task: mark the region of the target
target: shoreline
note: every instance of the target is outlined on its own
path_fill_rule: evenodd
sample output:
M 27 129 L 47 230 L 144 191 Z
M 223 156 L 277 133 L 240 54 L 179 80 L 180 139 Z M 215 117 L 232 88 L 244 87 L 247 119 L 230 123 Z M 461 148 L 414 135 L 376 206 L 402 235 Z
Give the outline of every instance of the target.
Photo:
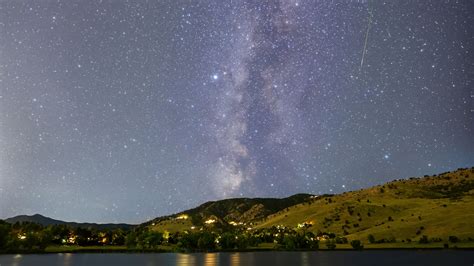
M 237 252 L 241 253 L 256 252 L 314 252 L 353 251 L 359 252 L 368 251 L 398 251 L 402 250 L 419 251 L 439 251 L 443 250 L 450 251 L 456 250 L 457 251 L 474 251 L 474 243 L 469 243 L 469 246 L 455 246 L 447 248 L 441 247 L 418 247 L 420 246 L 412 247 L 366 247 L 360 250 L 356 250 L 352 248 L 342 247 L 334 249 L 321 248 L 319 249 L 299 249 L 289 250 L 273 248 L 259 248 L 259 247 L 244 249 L 218 250 L 184 250 L 167 248 L 169 249 L 151 249 L 147 250 L 137 249 L 128 249 L 125 247 L 111 247 L 107 246 L 101 247 L 71 247 L 67 248 L 61 247 L 47 247 L 51 250 L 37 251 L 17 251 L 2 253 L 0 253 L 0 256 L 5 255 L 35 255 L 58 254 L 84 254 L 88 253 L 93 254 L 118 253 L 138 254 L 153 253 L 157 254 L 162 253 L 178 253 L 182 254 L 205 253 L 230 253 Z

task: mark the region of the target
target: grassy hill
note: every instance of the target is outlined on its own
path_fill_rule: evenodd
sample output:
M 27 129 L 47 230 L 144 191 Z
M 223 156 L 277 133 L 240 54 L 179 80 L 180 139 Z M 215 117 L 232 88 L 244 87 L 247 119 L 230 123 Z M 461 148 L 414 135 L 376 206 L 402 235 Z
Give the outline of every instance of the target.
M 281 226 L 296 228 L 301 224 L 311 225 L 307 230 L 314 232 L 329 232 L 352 239 L 362 239 L 366 241 L 369 235 L 373 235 L 376 240 L 395 241 L 417 241 L 423 234 L 433 240 L 440 238 L 445 240 L 452 235 L 465 239 L 474 238 L 474 178 L 474 168 L 458 170 L 437 175 L 397 180 L 370 188 L 333 195 L 312 196 L 308 194 L 299 194 L 283 199 L 229 199 L 205 203 L 196 208 L 173 215 L 157 218 L 145 224 L 153 230 L 172 232 L 190 230 L 191 228 L 208 227 L 231 228 L 232 223 L 240 223 L 242 227 L 255 229 Z M 206 224 L 205 220 L 214 220 L 213 224 Z
M 474 237 L 474 183 L 474 168 L 470 169 L 462 169 L 437 175 L 393 181 L 386 184 L 333 196 L 321 196 L 304 203 L 293 206 L 287 209 L 268 216 L 264 221 L 259 223 L 255 228 L 263 228 L 281 225 L 293 228 L 302 223 L 313 224 L 308 230 L 313 231 L 332 232 L 338 235 L 345 235 L 349 239 L 366 239 L 370 233 L 376 239 L 418 240 L 422 235 L 426 235 L 430 238 L 439 238 L 446 239 L 452 235 L 465 239 Z

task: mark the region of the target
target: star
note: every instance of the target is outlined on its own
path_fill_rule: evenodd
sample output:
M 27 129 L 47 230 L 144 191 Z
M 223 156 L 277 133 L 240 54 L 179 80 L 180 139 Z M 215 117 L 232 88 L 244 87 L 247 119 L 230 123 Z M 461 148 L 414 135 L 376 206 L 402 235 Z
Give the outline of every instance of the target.
M 0 1 L 0 17 L 2 57 L 0 68 L 0 175 L 1 179 L 0 208 L 3 218 L 46 210 L 55 218 L 92 222 L 119 222 L 140 223 L 146 218 L 176 213 L 211 200 L 235 197 L 282 197 L 298 193 L 339 193 L 371 186 L 390 180 L 435 173 L 474 165 L 472 134 L 474 125 L 471 120 L 473 78 L 469 67 L 474 19 L 467 4 L 457 1 L 406 1 L 401 5 L 388 1 L 284 1 L 208 0 L 204 4 L 200 1 L 139 1 L 116 4 L 112 1 L 85 2 L 80 10 L 48 1 Z M 103 206 L 108 206 L 111 217 L 103 214 Z

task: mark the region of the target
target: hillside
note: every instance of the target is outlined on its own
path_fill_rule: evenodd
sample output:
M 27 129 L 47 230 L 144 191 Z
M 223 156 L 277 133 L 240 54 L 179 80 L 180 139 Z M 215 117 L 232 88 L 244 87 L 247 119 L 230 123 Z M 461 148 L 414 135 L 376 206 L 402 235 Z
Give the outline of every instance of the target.
M 122 224 L 113 224 L 111 223 L 107 224 L 85 223 L 68 222 L 57 220 L 38 214 L 32 215 L 21 215 L 10 218 L 5 219 L 6 222 L 13 224 L 17 222 L 31 222 L 43 225 L 43 226 L 54 225 L 67 225 L 72 227 L 91 228 L 102 230 L 103 229 L 117 229 L 115 228 L 128 229 L 134 227 L 135 225 L 126 224 L 120 223 Z
M 437 175 L 393 181 L 386 184 L 333 196 L 322 196 L 313 199 L 309 202 L 297 205 L 269 216 L 254 228 L 264 228 L 281 225 L 293 228 L 302 223 L 313 224 L 307 229 L 314 232 L 332 232 L 338 235 L 346 235 L 348 239 L 362 239 L 366 240 L 369 234 L 373 235 L 377 241 L 381 239 L 404 241 L 408 239 L 419 239 L 422 235 L 426 235 L 430 238 L 439 238 L 446 239 L 450 234 L 462 238 L 474 238 L 474 184 L 474 168 L 469 169 L 462 169 Z
M 310 200 L 312 195 L 306 194 L 297 194 L 289 197 L 280 199 L 276 198 L 238 198 L 207 202 L 195 208 L 173 215 L 163 217 L 159 217 L 148 222 L 142 225 L 151 226 L 154 230 L 163 231 L 165 230 L 170 232 L 188 230 L 193 226 L 201 226 L 206 225 L 210 226 L 225 227 L 231 225 L 245 225 L 262 220 L 269 215 L 283 210 L 287 208 Z
M 148 227 L 154 231 L 173 232 L 203 228 L 228 230 L 233 229 L 252 230 L 282 226 L 291 229 L 305 227 L 307 231 L 333 233 L 339 236 L 346 236 L 349 240 L 356 239 L 367 240 L 370 234 L 376 239 L 387 242 L 417 240 L 424 235 L 435 241 L 439 238 L 444 240 L 453 235 L 465 240 L 474 239 L 474 172 L 474 168 L 458 170 L 437 175 L 397 180 L 381 185 L 337 195 L 327 195 L 315 196 L 307 194 L 297 194 L 283 199 L 269 198 L 238 198 L 207 202 L 195 208 L 172 215 L 159 217 L 140 225 L 142 227 Z M 30 216 L 24 215 L 6 219 L 10 223 L 29 221 L 44 225 L 65 224 L 75 227 L 94 228 L 98 229 L 129 228 L 134 226 L 127 224 L 99 224 L 66 222 L 52 219 L 37 214 Z
M 145 224 L 154 230 L 171 232 L 188 230 L 192 228 L 209 227 L 232 228 L 232 225 L 255 229 L 282 226 L 293 228 L 306 224 L 307 230 L 314 232 L 329 232 L 352 239 L 367 239 L 368 235 L 373 235 L 375 240 L 394 241 L 417 240 L 423 235 L 433 238 L 447 239 L 451 234 L 463 239 L 474 238 L 474 172 L 474 168 L 458 170 L 437 175 L 397 180 L 370 188 L 333 195 L 312 196 L 308 194 L 298 194 L 288 198 L 280 199 L 230 199 L 205 203 L 196 208 L 173 215 L 157 218 Z

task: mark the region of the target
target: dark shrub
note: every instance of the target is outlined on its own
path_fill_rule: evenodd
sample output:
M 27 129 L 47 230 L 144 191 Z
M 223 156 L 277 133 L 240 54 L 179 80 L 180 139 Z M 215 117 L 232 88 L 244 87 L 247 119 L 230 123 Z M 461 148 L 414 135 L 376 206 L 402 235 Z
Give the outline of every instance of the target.
M 347 238 L 345 237 L 336 237 L 336 244 L 347 244 L 348 242 Z
M 374 236 L 371 234 L 370 235 L 369 233 L 368 238 L 369 243 L 375 243 L 375 241 L 376 241 Z
M 327 240 L 326 243 L 326 247 L 330 250 L 334 250 L 336 247 L 336 242 L 331 240 Z
M 215 249 L 215 238 L 213 234 L 209 232 L 203 232 L 200 236 L 197 243 L 197 247 L 202 250 L 211 250 Z
M 359 240 L 352 240 L 350 243 L 353 248 L 357 250 L 362 250 L 364 246 L 363 245 L 361 241 Z
M 419 239 L 419 243 L 421 244 L 425 244 L 429 243 L 428 237 L 425 235 L 424 235 Z
M 219 243 L 222 249 L 234 249 L 237 245 L 237 240 L 235 235 L 231 233 L 227 232 L 222 234 Z
M 455 243 L 459 242 L 459 238 L 455 236 L 449 236 L 449 242 L 454 243 Z

